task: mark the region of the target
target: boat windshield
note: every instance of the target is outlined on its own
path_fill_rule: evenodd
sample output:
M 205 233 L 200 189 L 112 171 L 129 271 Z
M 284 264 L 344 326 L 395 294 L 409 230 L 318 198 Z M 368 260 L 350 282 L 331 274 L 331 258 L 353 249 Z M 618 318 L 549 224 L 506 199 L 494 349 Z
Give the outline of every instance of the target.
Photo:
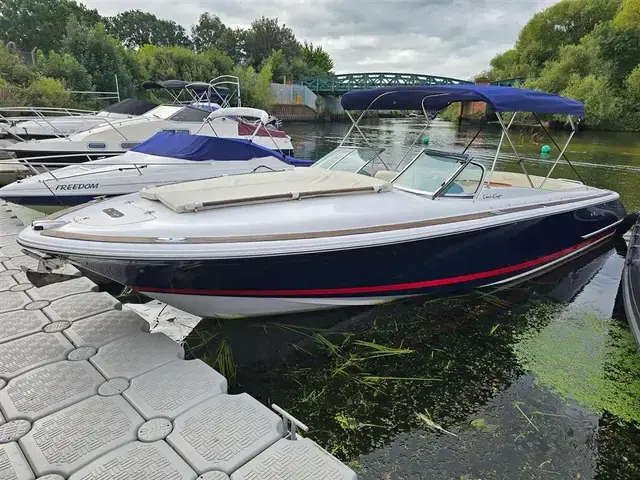
M 424 150 L 391 182 L 398 187 L 430 194 L 436 194 L 453 177 L 453 179 L 442 193 L 446 196 L 473 196 L 480 186 L 484 175 L 484 169 L 481 165 L 474 163 L 467 163 L 467 156 Z
M 365 147 L 338 147 L 317 161 L 313 166 L 333 170 L 345 171 L 355 173 L 359 172 L 368 164 L 378 157 L 384 149 Z

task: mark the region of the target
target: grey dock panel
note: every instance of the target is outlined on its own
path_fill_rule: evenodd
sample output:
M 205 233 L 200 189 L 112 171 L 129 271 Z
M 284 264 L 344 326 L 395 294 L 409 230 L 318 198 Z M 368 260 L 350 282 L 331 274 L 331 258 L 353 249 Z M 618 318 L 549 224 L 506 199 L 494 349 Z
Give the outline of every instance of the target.
M 0 445 L 0 479 L 5 480 L 33 480 L 35 477 L 29 465 L 17 443 L 14 442 Z
M 184 350 L 164 334 L 139 334 L 121 338 L 100 348 L 97 354 L 90 359 L 91 363 L 108 379 L 119 377 L 130 379 L 177 359 L 184 357 Z
M 100 385 L 105 382 L 104 378 L 87 360 L 74 362 L 64 361 L 53 363 L 30 371 L 8 382 L 7 386 L 0 391 L 0 405 L 5 416 L 9 420 L 24 418 L 32 422 L 96 394 Z
M 0 313 L 3 313 L 21 309 L 31 302 L 31 298 L 23 292 L 5 291 L 0 292 Z
M 181 457 L 163 441 L 151 443 L 132 442 L 120 447 L 96 460 L 71 476 L 68 480 L 195 480 L 197 475 Z
M 311 442 L 303 455 L 300 448 L 280 448 L 285 431 L 280 417 L 246 394 L 231 396 L 226 394 L 226 379 L 199 360 L 184 361 L 184 349 L 161 334 L 148 334 L 149 323 L 107 294 L 95 292 L 96 286 L 69 264 L 55 272 L 75 275 L 79 278 L 35 288 L 20 267 L 37 265 L 34 259 L 24 255 L 16 243 L 16 234 L 23 229 L 0 205 L 0 480 L 182 480 L 230 480 L 228 473 L 236 478 L 267 480 L 265 464 L 283 463 L 276 478 L 323 479 L 321 475 L 336 460 Z M 171 335 L 171 323 L 160 318 L 159 324 Z M 321 469 L 314 464 L 319 458 L 329 463 Z M 336 480 L 355 478 L 344 475 L 339 468 Z M 301 460 L 309 462 L 305 467 L 293 468 Z M 299 477 L 285 476 L 290 472 L 300 473 Z M 160 305 L 157 311 L 168 312 Z
M 64 333 L 77 347 L 90 346 L 98 348 L 119 338 L 138 333 L 149 332 L 149 325 L 146 321 L 130 310 L 126 309 L 121 310 L 112 310 L 75 321 Z
M 101 456 L 122 445 L 136 440 L 136 431 L 144 421 L 121 396 L 102 397 L 94 396 L 35 422 L 30 431 L 18 441 L 37 475 L 56 473 L 67 476 Z
M 52 302 L 56 300 L 76 294 L 89 292 L 97 290 L 97 285 L 92 281 L 85 277 L 79 277 L 62 282 L 54 283 L 43 287 L 31 289 L 27 294 L 34 300 L 46 300 Z
M 12 276 L 8 275 L 0 275 L 0 292 L 6 291 L 11 289 L 14 286 L 18 284 L 18 283 Z M 4 268 L 0 263 L 0 269 Z
M 57 361 L 66 359 L 67 354 L 75 347 L 60 333 L 46 333 L 42 332 L 17 339 L 11 342 L 0 344 L 0 378 L 7 379 L 14 378 L 28 371 L 43 365 Z
M 44 313 L 53 321 L 65 321 L 72 322 L 107 311 L 121 308 L 121 304 L 109 294 L 105 292 L 89 292 L 73 295 L 53 301 L 49 306 L 43 308 Z
M 132 379 L 129 388 L 123 392 L 124 397 L 147 419 L 158 417 L 173 419 L 204 400 L 227 391 L 227 381 L 223 376 L 200 360 L 176 360 L 161 367 Z
M 262 404 L 245 393 L 237 395 L 220 394 L 198 405 L 175 419 L 173 432 L 167 437 L 168 443 L 189 462 L 194 469 L 200 474 L 210 470 L 219 470 L 229 474 L 284 436 L 284 430 L 281 418 Z
M 309 439 L 302 438 L 294 441 L 282 439 L 251 460 L 231 475 L 231 480 L 357 480 L 355 473 Z
M 12 312 L 0 313 L 0 343 L 5 343 L 27 335 L 40 332 L 44 326 L 50 323 L 49 319 L 40 311 L 17 310 Z

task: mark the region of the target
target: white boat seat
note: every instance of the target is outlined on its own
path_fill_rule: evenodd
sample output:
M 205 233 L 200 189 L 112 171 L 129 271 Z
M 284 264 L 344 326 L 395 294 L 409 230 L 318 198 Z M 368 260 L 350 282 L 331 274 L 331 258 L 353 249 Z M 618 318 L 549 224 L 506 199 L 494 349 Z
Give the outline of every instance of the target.
M 391 182 L 398 174 L 398 172 L 385 170 L 380 170 L 376 172 L 374 176 L 375 178 Z
M 530 188 L 531 186 L 526 176 L 522 173 L 510 172 L 494 171 L 490 183 L 490 187 L 513 187 Z M 549 178 L 544 182 L 543 189 L 555 191 L 558 190 L 566 190 L 578 188 L 585 186 L 580 182 L 567 179 L 561 179 Z M 533 183 L 535 188 L 538 188 L 544 180 L 543 176 L 529 175 Z
M 281 201 L 298 200 L 312 197 L 387 192 L 392 190 L 392 185 L 385 181 L 368 176 L 347 172 L 327 170 L 320 168 L 296 168 L 284 171 L 232 175 L 140 190 L 139 195 L 146 199 L 159 201 L 176 213 L 195 212 L 205 209 L 226 207 L 259 203 L 269 203 Z

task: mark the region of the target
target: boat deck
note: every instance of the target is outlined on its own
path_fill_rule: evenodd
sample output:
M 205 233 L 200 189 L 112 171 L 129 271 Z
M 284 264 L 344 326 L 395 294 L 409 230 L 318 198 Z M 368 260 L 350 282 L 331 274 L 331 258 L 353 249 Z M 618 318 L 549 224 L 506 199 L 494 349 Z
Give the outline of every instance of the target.
M 0 478 L 20 480 L 43 478 L 50 480 L 111 479 L 216 479 L 356 479 L 355 473 L 310 440 L 299 437 L 291 441 L 280 416 L 247 394 L 228 395 L 226 378 L 200 360 L 185 360 L 183 347 L 163 333 L 149 333 L 149 323 L 109 294 L 97 291 L 97 286 L 70 266 L 64 266 L 64 273 L 78 276 L 74 279 L 37 288 L 30 283 L 21 267 L 36 268 L 36 261 L 24 255 L 14 239 L 23 227 L 0 205 Z

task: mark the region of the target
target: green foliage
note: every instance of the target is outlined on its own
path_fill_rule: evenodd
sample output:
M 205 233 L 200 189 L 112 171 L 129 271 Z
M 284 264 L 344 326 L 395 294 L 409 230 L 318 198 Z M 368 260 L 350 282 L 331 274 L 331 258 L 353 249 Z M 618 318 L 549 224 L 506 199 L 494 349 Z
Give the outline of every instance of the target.
M 212 71 L 213 67 L 204 63 L 204 57 L 189 49 L 184 47 L 171 47 L 165 48 L 153 45 L 146 45 L 138 51 L 137 58 L 141 65 L 148 74 L 149 78 L 156 80 L 181 79 L 187 81 L 199 81 L 208 80 L 216 76 L 216 72 Z
M 34 74 L 23 62 L 19 54 L 11 53 L 8 50 L 4 45 L 0 44 L 0 78 L 3 78 L 6 82 L 20 86 L 25 86 L 34 78 Z
M 179 79 L 190 81 L 208 81 L 220 75 L 236 75 L 241 79 L 243 103 L 257 107 L 266 107 L 271 103 L 270 83 L 273 77 L 278 81 L 328 74 L 334 66 L 329 54 L 320 47 L 306 42 L 301 46 L 291 29 L 274 18 L 261 18 L 254 21 L 248 29 L 230 29 L 215 15 L 205 13 L 200 16 L 197 24 L 191 27 L 191 40 L 181 25 L 140 10 L 129 10 L 104 20 L 97 12 L 71 0 L 0 0 L 0 103 L 6 105 L 30 103 L 58 105 L 73 102 L 66 90 L 115 91 L 117 81 L 122 97 L 141 95 L 140 85 L 144 80 Z M 38 48 L 36 66 L 25 64 L 22 54 L 34 47 Z M 10 50 L 2 44 L 2 40 L 12 41 Z
M 28 105 L 43 106 L 62 107 L 71 105 L 71 95 L 64 88 L 62 82 L 54 78 L 40 77 L 31 83 L 25 91 L 25 99 Z
M 153 14 L 139 10 L 129 10 L 120 13 L 113 17 L 109 18 L 108 24 L 108 31 L 120 39 L 126 47 L 133 48 L 137 48 L 147 45 L 153 45 L 169 47 L 174 46 L 190 46 L 190 41 L 184 28 L 171 20 L 167 20 L 159 19 Z
M 528 66 L 534 72 L 542 68 L 545 62 L 555 58 L 559 48 L 564 45 L 577 44 L 583 36 L 591 32 L 598 23 L 612 19 L 617 12 L 620 5 L 620 0 L 562 0 L 551 7 L 534 15 L 520 33 L 516 48 L 520 58 L 520 63 Z
M 589 75 L 585 77 L 581 77 L 574 73 L 570 78 L 567 87 L 561 92 L 565 96 L 576 99 L 585 103 L 586 116 L 590 126 L 610 128 L 615 125 L 619 117 L 622 104 L 621 99 L 618 97 L 606 78 Z
M 59 54 L 52 50 L 47 57 L 42 51 L 38 51 L 38 57 L 36 69 L 42 76 L 60 79 L 68 90 L 85 91 L 92 89 L 92 78 L 84 67 L 80 64 L 76 58 L 67 53 Z
M 304 41 L 302 49 L 302 57 L 308 65 L 318 67 L 323 73 L 328 74 L 333 70 L 334 64 L 329 54 L 320 46 L 314 46 L 312 43 Z
M 244 57 L 244 31 L 241 29 L 232 29 L 224 25 L 218 16 L 207 13 L 202 14 L 199 18 L 198 23 L 191 28 L 191 37 L 194 48 L 198 51 L 203 51 L 209 49 L 214 49 L 225 54 L 235 62 L 240 62 Z
M 275 50 L 282 50 L 283 54 L 288 58 L 293 58 L 301 54 L 301 47 L 292 30 L 285 25 L 279 25 L 277 18 L 270 18 L 262 17 L 253 21 L 250 28 L 244 33 L 244 48 L 246 55 L 246 63 L 256 68 Z
M 15 41 L 21 51 L 30 51 L 36 47 L 47 52 L 53 49 L 60 50 L 67 23 L 71 17 L 75 17 L 78 22 L 92 26 L 102 20 L 96 10 L 88 9 L 83 5 L 71 0 L 1 0 L 0 5 L 0 40 L 6 42 Z
M 240 79 L 243 100 L 243 104 L 250 105 L 255 108 L 267 108 L 271 103 L 271 93 L 270 86 L 272 79 L 272 71 L 271 66 L 268 62 L 257 74 L 255 70 L 252 66 L 245 67 L 238 65 L 233 69 L 232 74 Z
M 114 91 L 116 86 L 115 76 L 117 76 L 120 89 L 123 96 L 132 96 L 137 88 L 136 83 L 129 67 L 129 60 L 125 50 L 118 40 L 110 36 L 106 33 L 104 25 L 100 24 L 90 27 L 79 23 L 72 18 L 67 25 L 67 32 L 63 42 L 63 52 L 74 56 L 83 67 L 92 74 L 94 86 L 97 91 Z
M 640 98 L 636 95 L 640 74 L 635 72 L 640 62 L 640 0 L 562 0 L 551 7 L 533 16 L 521 32 L 514 48 L 494 57 L 491 62 L 491 68 L 485 75 L 492 80 L 517 77 L 528 77 L 525 87 L 552 92 L 575 98 L 585 102 L 586 116 L 584 123 L 587 127 L 606 129 L 640 129 L 640 110 L 637 106 Z
M 614 19 L 614 23 L 616 27 L 624 29 L 626 28 L 639 29 L 640 27 L 640 0 L 623 0 L 621 9 Z

